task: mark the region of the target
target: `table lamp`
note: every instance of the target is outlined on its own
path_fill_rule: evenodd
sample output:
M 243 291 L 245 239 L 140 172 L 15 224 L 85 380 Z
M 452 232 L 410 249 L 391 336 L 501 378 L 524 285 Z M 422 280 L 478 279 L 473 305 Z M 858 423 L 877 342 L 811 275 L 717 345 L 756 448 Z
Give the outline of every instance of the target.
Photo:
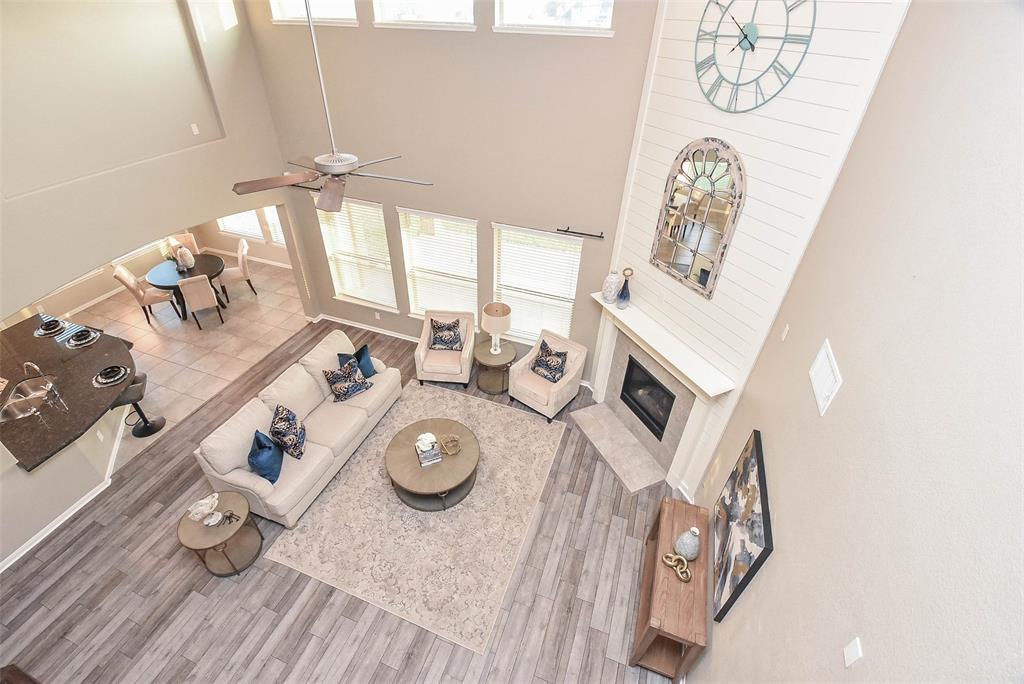
M 501 352 L 500 339 L 501 334 L 509 331 L 511 326 L 511 308 L 506 304 L 495 301 L 484 306 L 482 310 L 481 329 L 491 334 L 491 344 L 490 353 L 496 355 Z

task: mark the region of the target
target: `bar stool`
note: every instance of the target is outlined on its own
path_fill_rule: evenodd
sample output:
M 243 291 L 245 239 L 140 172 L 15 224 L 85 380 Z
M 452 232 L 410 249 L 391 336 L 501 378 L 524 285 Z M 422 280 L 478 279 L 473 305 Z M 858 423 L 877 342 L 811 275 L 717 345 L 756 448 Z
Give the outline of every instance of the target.
M 138 438 L 142 438 L 154 435 L 165 427 L 166 420 L 163 416 L 158 416 L 150 420 L 144 412 L 139 402 L 144 398 L 147 381 L 146 373 L 137 372 L 131 383 L 114 402 L 110 409 L 131 404 L 140 418 L 132 427 L 132 435 Z

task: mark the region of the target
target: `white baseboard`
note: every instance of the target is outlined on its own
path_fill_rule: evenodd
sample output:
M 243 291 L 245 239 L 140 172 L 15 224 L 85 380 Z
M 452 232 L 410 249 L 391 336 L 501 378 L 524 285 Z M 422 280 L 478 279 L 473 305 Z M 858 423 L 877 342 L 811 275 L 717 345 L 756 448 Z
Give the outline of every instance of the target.
M 248 259 L 253 261 L 262 263 L 291 270 L 293 269 L 291 264 L 253 256 L 249 254 Z M 235 257 L 238 255 L 234 252 L 208 247 L 203 247 L 200 251 L 204 253 L 208 252 L 230 257 Z
M 0 572 L 5 570 L 30 551 L 78 511 L 106 489 L 111 483 L 111 479 L 106 479 L 76 502 L 59 516 L 16 550 L 0 562 Z
M 124 289 L 119 286 L 102 295 L 99 296 L 63 314 L 60 318 L 68 318 L 82 311 L 111 297 Z
M 312 319 L 307 319 L 314 323 L 323 320 L 327 320 L 338 323 L 349 325 L 377 333 L 413 342 L 418 342 L 420 337 L 407 335 L 353 321 L 332 316 L 325 314 L 321 314 Z

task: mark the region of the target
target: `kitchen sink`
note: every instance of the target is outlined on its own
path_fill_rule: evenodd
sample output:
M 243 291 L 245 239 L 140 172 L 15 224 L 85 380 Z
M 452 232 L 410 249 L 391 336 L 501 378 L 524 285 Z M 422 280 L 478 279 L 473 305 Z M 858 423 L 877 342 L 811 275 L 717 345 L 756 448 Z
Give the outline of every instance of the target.
M 41 396 L 45 396 L 54 386 L 50 376 L 42 376 L 27 379 L 17 384 L 14 388 L 8 401 L 13 401 Z
M 16 420 L 38 414 L 41 406 L 47 401 L 49 394 L 55 387 L 51 376 L 42 376 L 27 379 L 17 384 L 9 397 L 0 409 L 0 423 Z

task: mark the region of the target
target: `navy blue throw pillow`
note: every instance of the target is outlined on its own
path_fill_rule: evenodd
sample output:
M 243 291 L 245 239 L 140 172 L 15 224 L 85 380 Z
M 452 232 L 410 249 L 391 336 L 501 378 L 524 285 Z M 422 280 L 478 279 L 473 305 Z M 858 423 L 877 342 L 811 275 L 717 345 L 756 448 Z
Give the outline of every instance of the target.
M 343 368 L 348 361 L 355 359 L 360 370 L 365 378 L 371 377 L 377 373 L 372 362 L 368 345 L 364 345 L 354 352 L 356 354 L 338 353 L 339 364 L 339 368 Z
M 280 474 L 283 460 L 283 450 L 271 438 L 260 431 L 256 431 L 248 457 L 248 463 L 251 470 L 267 480 L 272 484 L 276 482 Z

